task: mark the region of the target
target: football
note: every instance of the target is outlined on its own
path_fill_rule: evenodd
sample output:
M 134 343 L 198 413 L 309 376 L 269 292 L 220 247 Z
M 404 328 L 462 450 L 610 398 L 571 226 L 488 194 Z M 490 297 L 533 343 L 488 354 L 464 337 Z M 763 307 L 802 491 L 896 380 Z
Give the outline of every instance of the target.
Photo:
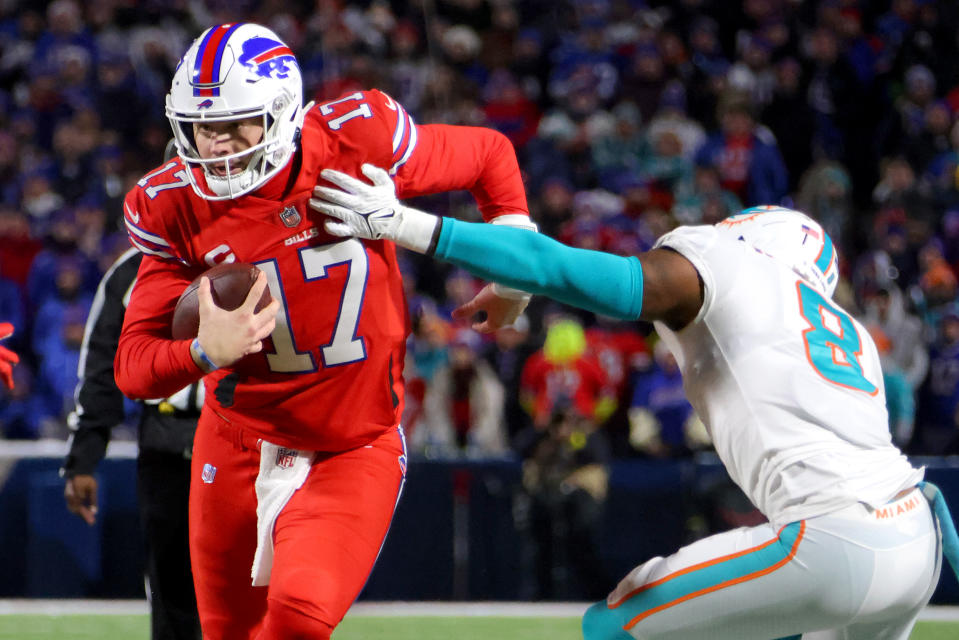
M 235 310 L 244 302 L 260 271 L 257 267 L 248 263 L 227 263 L 218 265 L 206 271 L 195 279 L 182 293 L 175 308 L 171 328 L 172 337 L 177 340 L 194 338 L 198 335 L 199 323 L 198 289 L 202 276 L 210 279 L 212 297 L 215 304 L 221 308 L 228 310 Z M 270 303 L 272 299 L 267 286 L 255 308 L 257 312 Z

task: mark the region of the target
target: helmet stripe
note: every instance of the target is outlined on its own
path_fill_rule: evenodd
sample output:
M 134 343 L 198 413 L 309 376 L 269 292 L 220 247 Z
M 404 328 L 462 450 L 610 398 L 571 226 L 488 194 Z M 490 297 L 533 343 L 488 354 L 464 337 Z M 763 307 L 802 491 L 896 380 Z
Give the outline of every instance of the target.
M 824 275 L 827 274 L 833 263 L 833 259 L 835 254 L 835 250 L 831 239 L 829 235 L 823 231 L 823 245 L 816 259 L 815 264 Z
M 210 28 L 199 45 L 195 59 L 193 72 L 191 82 L 194 86 L 193 96 L 208 95 L 213 95 L 212 90 L 206 89 L 198 89 L 195 85 L 207 82 L 203 79 L 202 70 L 202 65 L 207 49 L 209 42 L 214 35 L 222 30 L 223 25 Z
M 196 85 L 211 85 L 219 82 L 220 63 L 229 37 L 241 24 L 221 24 L 211 29 L 201 43 L 198 49 L 193 76 L 194 96 L 219 96 L 219 87 L 200 88 Z
M 228 30 L 223 34 L 216 48 L 211 76 L 211 82 L 216 83 L 220 82 L 220 68 L 224 51 L 231 35 L 242 25 L 238 23 L 230 26 Z M 214 90 L 214 95 L 219 95 L 219 87 Z

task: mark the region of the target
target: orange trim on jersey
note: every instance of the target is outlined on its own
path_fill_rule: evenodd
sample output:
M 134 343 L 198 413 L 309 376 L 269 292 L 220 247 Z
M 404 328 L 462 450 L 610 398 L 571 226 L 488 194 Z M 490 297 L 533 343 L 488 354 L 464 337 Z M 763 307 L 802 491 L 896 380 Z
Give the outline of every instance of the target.
M 631 619 L 623 628 L 629 630 L 642 620 L 658 612 L 694 598 L 731 586 L 758 578 L 773 572 L 785 565 L 793 559 L 804 536 L 806 523 L 804 519 L 800 524 L 800 530 L 787 556 L 770 567 L 714 585 L 686 595 L 648 610 Z M 756 547 L 696 565 L 670 575 L 660 580 L 640 588 L 630 594 L 632 595 L 694 570 L 709 566 L 750 553 L 754 552 L 769 546 L 778 540 L 778 536 L 785 527 L 777 531 L 777 537 Z M 616 606 L 626 600 L 629 596 L 615 605 Z
M 754 547 L 687 567 L 670 574 L 654 582 L 643 585 L 628 593 L 616 603 L 609 605 L 610 610 L 618 607 L 626 601 L 639 593 L 660 585 L 668 581 L 695 571 L 726 561 L 733 559 L 758 551 L 771 545 L 777 541 L 779 536 L 785 528 L 784 525 L 777 533 L 776 537 L 766 542 Z

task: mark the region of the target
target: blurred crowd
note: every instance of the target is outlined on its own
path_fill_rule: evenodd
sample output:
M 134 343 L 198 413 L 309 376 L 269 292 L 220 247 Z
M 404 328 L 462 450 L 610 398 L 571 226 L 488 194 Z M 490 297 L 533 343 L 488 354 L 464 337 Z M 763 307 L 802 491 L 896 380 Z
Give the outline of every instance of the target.
M 6 438 L 64 437 L 64 416 L 71 410 L 84 325 L 101 275 L 128 244 L 120 223 L 123 195 L 145 173 L 160 164 L 170 131 L 162 109 L 171 76 L 186 45 L 208 25 L 248 19 L 274 28 L 299 56 L 308 98 L 323 102 L 355 89 L 380 88 L 401 102 L 417 121 L 495 127 L 513 141 L 523 169 L 533 218 L 544 233 L 576 246 L 629 254 L 646 249 L 676 224 L 711 224 L 746 206 L 783 203 L 819 219 L 841 249 L 843 281 L 836 298 L 866 324 L 883 354 L 892 436 L 910 453 L 959 453 L 959 70 L 959 4 L 949 0 L 671 0 L 484 0 L 260 1 L 6 0 L 0 4 L 0 318 L 19 328 L 10 345 L 23 355 L 15 389 L 0 396 L 0 428 Z M 483 283 L 453 268 L 403 253 L 413 326 L 407 366 L 408 396 L 404 421 L 414 452 L 434 458 L 521 455 L 529 489 L 552 481 L 602 500 L 606 479 L 588 471 L 616 456 L 678 457 L 709 447 L 708 433 L 685 401 L 675 361 L 646 324 L 617 322 L 537 299 L 515 326 L 486 337 L 451 319 L 450 311 L 473 296 Z M 445 215 L 479 219 L 468 193 L 432 197 L 416 204 Z

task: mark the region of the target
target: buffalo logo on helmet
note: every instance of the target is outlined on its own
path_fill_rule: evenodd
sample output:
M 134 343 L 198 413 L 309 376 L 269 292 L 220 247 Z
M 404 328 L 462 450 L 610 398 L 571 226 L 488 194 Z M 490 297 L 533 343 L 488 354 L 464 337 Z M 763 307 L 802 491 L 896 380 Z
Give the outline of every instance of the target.
M 199 110 L 209 108 L 213 106 L 213 99 L 208 98 L 197 104 L 197 109 Z
M 251 70 L 256 77 L 253 81 L 263 78 L 284 79 L 288 77 L 292 67 L 297 68 L 296 60 L 291 50 L 280 41 L 265 37 L 255 37 L 243 42 L 242 51 L 238 59 L 239 63 Z

